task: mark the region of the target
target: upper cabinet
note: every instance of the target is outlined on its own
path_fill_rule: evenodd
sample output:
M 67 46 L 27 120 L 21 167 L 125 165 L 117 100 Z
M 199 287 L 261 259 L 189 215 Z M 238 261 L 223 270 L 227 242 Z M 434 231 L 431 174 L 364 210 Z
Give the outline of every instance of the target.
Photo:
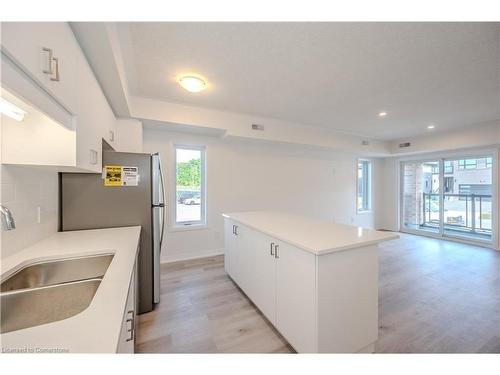
M 35 81 L 39 84 L 64 107 L 70 112 L 75 112 L 77 104 L 76 70 L 79 48 L 68 24 L 59 22 L 41 23 L 5 22 L 1 24 L 2 31 L 1 35 L 2 51 L 5 53 Z
M 1 26 L 1 58 L 2 70 L 1 85 L 3 98 L 9 96 L 25 113 L 36 112 L 36 116 L 26 116 L 26 121 L 12 122 L 2 115 L 2 154 L 1 163 L 6 164 L 45 165 L 58 167 L 62 171 L 83 171 L 100 173 L 102 169 L 102 142 L 103 138 L 114 150 L 136 152 L 142 148 L 142 125 L 138 136 L 139 128 L 127 123 L 120 127 L 108 102 L 89 64 L 68 24 L 59 22 L 43 23 L 3 22 Z M 141 125 L 138 120 L 122 120 L 131 121 Z M 37 119 L 44 118 L 43 124 Z

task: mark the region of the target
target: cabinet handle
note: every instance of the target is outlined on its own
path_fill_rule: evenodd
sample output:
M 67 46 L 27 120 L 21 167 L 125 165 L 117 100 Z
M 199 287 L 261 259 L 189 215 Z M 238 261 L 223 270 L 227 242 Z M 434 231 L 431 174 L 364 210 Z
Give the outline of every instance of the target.
M 275 253 L 275 258 L 278 259 L 279 259 L 279 245 L 274 245 Z
M 45 47 L 42 48 L 43 51 L 48 53 L 48 69 L 44 69 L 41 71 L 45 74 L 53 75 L 52 63 L 53 57 L 53 53 L 52 49 Z
M 109 138 L 111 142 L 113 142 L 115 138 L 115 134 L 114 131 L 111 130 L 109 133 Z
M 234 236 L 235 234 L 235 225 L 232 225 L 232 232 Z
M 90 152 L 90 164 L 95 165 L 97 164 L 97 158 L 98 152 L 95 150 L 91 149 Z
M 59 82 L 60 78 L 59 73 L 59 58 L 55 58 L 54 56 L 53 60 L 55 63 L 55 78 L 53 77 L 50 78 L 52 82 L 53 81 Z
M 274 256 L 274 248 L 275 244 L 273 243 L 271 243 L 270 246 L 270 255 L 273 256 Z
M 235 225 L 235 227 L 234 231 L 235 235 L 238 235 L 238 226 Z
M 132 317 L 127 319 L 126 322 L 129 323 L 130 321 L 131 325 L 130 329 L 126 329 L 128 330 L 126 331 L 130 333 L 130 337 L 127 339 L 125 340 L 128 342 L 134 340 L 135 334 L 135 314 L 133 310 L 131 310 L 126 313 L 132 315 Z

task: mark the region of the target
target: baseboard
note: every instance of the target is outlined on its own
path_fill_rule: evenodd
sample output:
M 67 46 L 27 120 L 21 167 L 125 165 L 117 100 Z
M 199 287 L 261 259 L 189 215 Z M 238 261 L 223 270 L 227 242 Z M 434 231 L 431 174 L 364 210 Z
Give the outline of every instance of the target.
M 183 261 L 202 258 L 220 255 L 224 255 L 224 251 L 225 250 L 222 249 L 218 250 L 204 252 L 188 253 L 181 254 L 183 253 L 168 255 L 161 259 L 160 263 L 163 264 L 181 261 Z

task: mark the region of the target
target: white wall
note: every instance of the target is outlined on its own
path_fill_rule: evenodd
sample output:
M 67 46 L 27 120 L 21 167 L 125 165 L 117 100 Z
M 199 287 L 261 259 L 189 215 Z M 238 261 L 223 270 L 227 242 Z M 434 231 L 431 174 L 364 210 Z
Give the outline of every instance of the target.
M 115 147 L 117 151 L 132 152 L 141 153 L 143 146 L 143 127 L 141 122 L 137 120 L 133 119 L 117 119 L 116 124 L 116 134 Z
M 9 231 L 2 230 L 1 243 L 1 258 L 6 257 L 56 232 L 58 228 L 58 173 L 53 170 L 33 167 L 1 165 L 0 169 L 1 185 L 0 203 L 11 210 L 15 219 L 16 229 Z M 37 207 L 41 208 L 41 223 L 37 222 Z
M 167 261 L 223 253 L 223 221 L 221 214 L 225 212 L 270 209 L 294 212 L 343 223 L 350 223 L 367 227 L 377 227 L 373 212 L 357 215 L 355 206 L 356 198 L 356 156 L 330 151 L 295 146 L 186 134 L 145 128 L 144 133 L 144 152 L 159 152 L 162 158 L 165 176 L 170 179 L 172 166 L 170 158 L 172 145 L 176 143 L 206 145 L 208 229 L 200 229 L 174 232 L 167 228 L 165 246 L 162 253 L 162 260 Z M 373 166 L 374 212 L 378 210 L 381 161 L 375 161 Z M 171 189 L 172 184 L 167 183 Z
M 185 126 L 195 126 L 208 129 L 216 129 L 225 131 L 228 136 L 249 139 L 256 139 L 264 141 L 285 142 L 291 144 L 330 148 L 347 152 L 355 152 L 374 157 L 390 155 L 390 142 L 372 139 L 312 126 L 232 112 L 208 109 L 147 98 L 130 96 L 130 109 L 132 117 L 150 121 L 178 124 Z M 265 131 L 256 131 L 252 130 L 251 124 L 260 124 L 265 126 Z M 363 145 L 362 141 L 368 141 L 368 145 Z

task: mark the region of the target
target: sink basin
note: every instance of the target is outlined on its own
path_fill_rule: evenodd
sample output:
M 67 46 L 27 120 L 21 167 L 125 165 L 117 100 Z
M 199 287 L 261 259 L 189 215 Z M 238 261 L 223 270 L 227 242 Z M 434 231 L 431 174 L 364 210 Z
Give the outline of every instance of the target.
M 33 263 L 23 267 L 8 277 L 0 282 L 0 296 L 1 316 L 0 332 L 4 333 L 61 320 L 71 317 L 85 310 L 90 304 L 113 258 L 114 254 L 101 254 L 89 256 L 58 259 Z
M 4 333 L 21 329 L 40 325 L 65 319 L 73 316 L 85 310 L 90 304 L 101 282 L 101 279 L 89 279 L 62 284 L 42 287 L 31 289 L 24 289 L 11 291 L 0 294 L 1 316 L 1 321 L 0 332 Z
M 113 258 L 114 254 L 100 254 L 98 255 L 61 259 L 32 263 L 25 266 L 6 279 L 1 281 L 0 288 L 0 292 L 41 287 L 76 281 L 103 277 Z

